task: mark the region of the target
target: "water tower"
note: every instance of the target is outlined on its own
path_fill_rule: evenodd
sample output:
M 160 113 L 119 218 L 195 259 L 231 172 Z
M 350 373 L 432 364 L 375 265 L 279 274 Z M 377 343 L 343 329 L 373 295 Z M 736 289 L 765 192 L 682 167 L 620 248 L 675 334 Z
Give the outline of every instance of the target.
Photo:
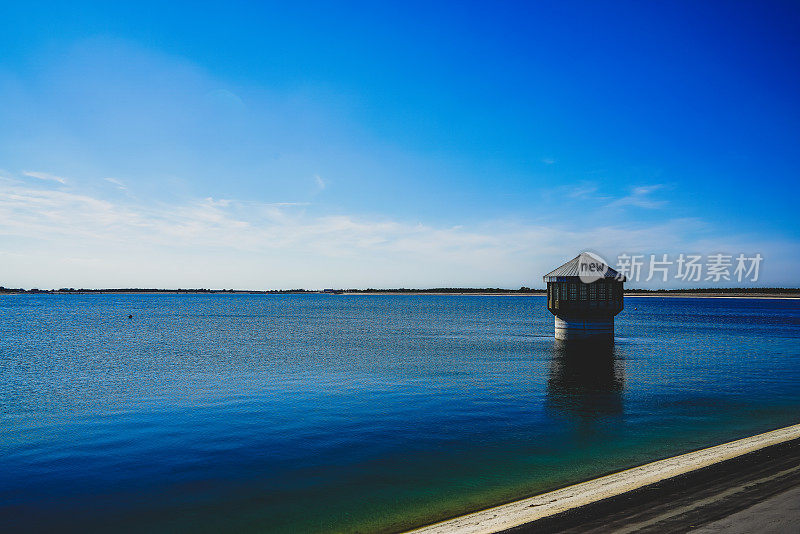
M 543 278 L 547 285 L 547 308 L 555 317 L 555 338 L 561 340 L 613 340 L 614 332 L 614 318 L 623 308 L 623 285 L 625 277 L 609 266 L 599 257 L 587 252 L 582 253 L 544 276 Z

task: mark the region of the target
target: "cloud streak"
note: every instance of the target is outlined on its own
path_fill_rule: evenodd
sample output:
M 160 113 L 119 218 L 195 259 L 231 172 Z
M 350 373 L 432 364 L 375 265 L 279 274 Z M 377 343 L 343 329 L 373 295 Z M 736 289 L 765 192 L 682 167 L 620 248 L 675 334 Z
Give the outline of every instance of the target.
M 66 184 L 67 180 L 62 177 L 48 173 L 43 172 L 27 171 L 23 171 L 22 175 L 40 180 L 55 182 L 62 184 Z
M 116 185 L 119 190 L 123 191 L 127 191 L 128 189 L 127 185 L 122 181 L 118 179 L 111 177 L 106 177 L 108 178 L 104 178 L 104 180 L 110 183 Z
M 641 186 L 632 189 L 630 194 L 614 201 L 608 204 L 608 207 L 623 207 L 630 206 L 647 209 L 657 209 L 665 206 L 667 202 L 663 200 L 653 199 L 652 193 L 664 188 L 664 184 L 655 184 L 651 185 Z
M 724 241 L 716 240 L 703 220 L 679 219 L 646 226 L 575 227 L 497 220 L 468 225 L 446 226 L 342 214 L 315 213 L 304 203 L 268 203 L 215 198 L 195 199 L 182 202 L 145 204 L 131 200 L 111 201 L 72 190 L 35 188 L 9 180 L 0 181 L 0 259 L 4 262 L 5 286 L 42 287 L 214 287 L 261 288 L 322 287 L 541 286 L 541 274 L 581 250 L 592 249 L 613 260 L 618 252 L 651 252 L 670 253 L 715 250 L 722 244 L 734 252 L 767 251 L 768 245 L 742 236 L 727 236 Z M 625 251 L 618 250 L 619 243 L 625 243 Z

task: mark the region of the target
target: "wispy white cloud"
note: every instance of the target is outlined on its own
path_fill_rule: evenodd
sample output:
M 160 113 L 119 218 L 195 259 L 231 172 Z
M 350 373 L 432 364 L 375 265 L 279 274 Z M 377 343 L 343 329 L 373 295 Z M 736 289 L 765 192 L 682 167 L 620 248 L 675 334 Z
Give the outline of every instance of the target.
M 270 203 L 264 204 L 270 206 L 282 207 L 303 206 L 307 206 L 311 204 L 312 203 L 306 202 L 272 202 L 274 203 Z
M 211 197 L 176 203 L 145 203 L 131 200 L 111 201 L 63 188 L 42 189 L 4 180 L 0 184 L 0 254 L 4 267 L 4 285 L 78 286 L 225 287 L 255 288 L 296 287 L 496 286 L 541 285 L 541 275 L 582 249 L 596 250 L 612 260 L 621 251 L 673 253 L 703 250 L 762 251 L 785 249 L 785 245 L 770 245 L 742 236 L 726 236 L 722 242 L 705 221 L 694 219 L 677 219 L 655 224 L 631 226 L 609 224 L 601 226 L 551 225 L 502 220 L 447 226 L 343 214 L 327 215 L 310 212 L 304 203 L 264 203 Z
M 127 185 L 121 180 L 111 177 L 105 177 L 104 180 L 117 186 L 117 188 L 123 191 L 127 191 L 128 189 Z
M 566 195 L 572 198 L 583 199 L 591 198 L 595 197 L 598 191 L 598 187 L 596 185 L 588 184 L 584 184 L 571 188 Z
M 325 180 L 320 176 L 319 175 L 315 175 L 314 177 L 314 181 L 316 186 L 320 191 L 326 188 L 327 184 Z
M 66 184 L 67 180 L 63 177 L 44 172 L 28 171 L 23 171 L 22 175 L 40 180 L 57 182 L 62 184 Z
M 208 102 L 218 106 L 235 110 L 243 110 L 247 108 L 238 94 L 226 89 L 215 89 L 206 93 L 205 97 Z
M 652 197 L 652 193 L 665 188 L 664 184 L 654 184 L 642 186 L 634 187 L 628 195 L 617 199 L 609 203 L 607 207 L 619 207 L 630 206 L 648 209 L 655 209 L 663 207 L 668 203 L 664 200 L 656 199 Z

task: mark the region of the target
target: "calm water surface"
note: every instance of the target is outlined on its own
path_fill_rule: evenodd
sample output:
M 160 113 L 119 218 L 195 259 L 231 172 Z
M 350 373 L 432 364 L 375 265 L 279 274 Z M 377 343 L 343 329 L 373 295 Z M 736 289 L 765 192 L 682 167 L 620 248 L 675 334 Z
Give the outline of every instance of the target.
M 553 341 L 553 320 L 542 297 L 511 296 L 147 295 L 7 295 L 0 300 L 0 530 L 229 531 L 315 532 L 320 531 L 393 531 L 499 503 L 666 456 L 800 422 L 800 301 L 782 300 L 629 298 L 617 322 L 617 340 L 612 350 L 566 350 Z

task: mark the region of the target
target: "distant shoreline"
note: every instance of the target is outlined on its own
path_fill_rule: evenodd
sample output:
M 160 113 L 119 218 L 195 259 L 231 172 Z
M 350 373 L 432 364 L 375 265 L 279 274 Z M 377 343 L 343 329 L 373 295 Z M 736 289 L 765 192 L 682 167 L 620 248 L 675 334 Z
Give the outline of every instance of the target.
M 630 294 L 625 293 L 625 297 L 642 298 L 696 298 L 719 299 L 740 299 L 763 300 L 796 300 L 800 299 L 800 295 L 777 295 L 765 294 L 749 295 L 745 294 L 739 295 L 690 294 L 664 295 Z M 403 295 L 438 295 L 445 296 L 449 295 L 456 296 L 545 296 L 541 293 L 537 294 L 523 294 L 493 293 L 342 293 L 346 296 L 369 295 L 375 296 L 380 295 L 396 296 Z
M 758 299 L 767 299 L 792 300 L 800 298 L 800 294 L 795 293 L 789 294 L 767 293 L 755 293 L 751 294 L 745 293 L 723 294 L 720 293 L 712 294 L 692 293 L 684 292 L 673 294 L 658 294 L 632 293 L 625 292 L 625 297 L 643 297 L 648 298 L 655 297 L 678 298 L 710 298 L 731 299 L 735 298 Z
M 542 296 L 546 294 L 545 289 L 459 288 L 407 289 L 367 289 L 363 290 L 353 289 L 318 290 L 293 289 L 289 290 L 241 290 L 225 289 L 221 290 L 199 289 L 151 289 L 147 288 L 75 289 L 42 290 L 36 289 L 16 289 L 0 287 L 0 295 L 40 295 L 83 294 L 242 294 L 265 295 L 312 294 L 344 295 L 348 296 L 361 295 L 445 295 L 466 296 L 470 295 L 485 296 Z M 642 290 L 634 289 L 625 291 L 624 296 L 629 297 L 711 298 L 791 299 L 800 299 L 800 288 L 700 288 L 695 289 L 661 290 Z

